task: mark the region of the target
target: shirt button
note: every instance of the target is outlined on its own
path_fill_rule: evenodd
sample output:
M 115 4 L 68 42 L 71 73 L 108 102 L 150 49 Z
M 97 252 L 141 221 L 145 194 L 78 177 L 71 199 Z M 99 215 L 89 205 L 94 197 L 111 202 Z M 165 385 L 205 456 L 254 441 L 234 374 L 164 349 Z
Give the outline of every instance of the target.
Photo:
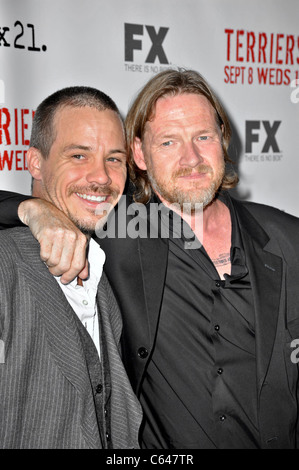
M 219 419 L 220 419 L 221 423 L 222 422 L 226 420 L 226 416 L 225 415 L 221 415 Z
M 140 347 L 138 350 L 138 356 L 143 359 L 147 357 L 148 355 L 148 350 L 144 347 Z
M 218 286 L 218 289 L 221 285 L 220 281 L 216 281 L 215 284 L 217 288 Z
M 111 437 L 109 433 L 106 433 L 106 437 L 107 441 L 110 441 Z
M 215 331 L 219 332 L 218 331 L 220 330 L 220 326 L 219 325 L 215 325 L 214 327 Z
M 222 368 L 218 368 L 217 372 L 220 376 L 223 372 L 223 369 Z
M 88 301 L 84 299 L 82 302 L 84 306 L 85 304 L 85 306 L 88 305 Z
M 100 394 L 102 392 L 103 388 L 102 384 L 99 384 L 97 385 L 95 390 L 97 394 Z

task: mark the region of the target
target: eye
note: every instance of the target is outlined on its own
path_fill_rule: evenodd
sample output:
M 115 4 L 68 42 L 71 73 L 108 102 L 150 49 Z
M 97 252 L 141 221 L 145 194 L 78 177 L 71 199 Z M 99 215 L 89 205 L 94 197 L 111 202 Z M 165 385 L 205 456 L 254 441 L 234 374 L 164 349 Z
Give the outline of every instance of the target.
M 197 139 L 200 141 L 207 141 L 209 138 L 209 136 L 201 136 Z
M 85 158 L 83 155 L 79 154 L 75 155 L 72 155 L 72 158 L 79 160 L 81 160 Z
M 126 157 L 125 155 L 121 155 L 119 156 L 112 156 L 108 157 L 106 161 L 109 162 L 116 164 L 126 164 Z
M 165 142 L 164 143 L 163 141 L 162 146 L 167 147 L 172 145 L 173 143 L 174 142 L 170 140 Z

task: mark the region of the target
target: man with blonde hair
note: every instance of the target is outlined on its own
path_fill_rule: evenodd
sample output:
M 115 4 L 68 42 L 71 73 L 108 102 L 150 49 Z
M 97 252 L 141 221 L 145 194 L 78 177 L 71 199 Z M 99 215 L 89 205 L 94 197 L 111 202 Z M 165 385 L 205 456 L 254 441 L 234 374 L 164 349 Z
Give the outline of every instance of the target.
M 127 195 L 127 225 L 134 219 L 131 201 L 146 205 L 148 229 L 145 236 L 100 239 L 107 258 L 105 269 L 121 309 L 124 323 L 122 342 L 125 366 L 134 389 L 142 404 L 145 416 L 141 434 L 141 445 L 145 448 L 197 448 L 202 449 L 231 448 L 294 448 L 298 446 L 298 366 L 291 360 L 292 340 L 299 336 L 299 298 L 297 283 L 299 276 L 298 219 L 267 206 L 235 200 L 227 191 L 236 185 L 237 177 L 231 166 L 227 151 L 230 138 L 230 127 L 224 109 L 204 78 L 193 70 L 167 70 L 153 77 L 138 94 L 127 115 L 126 123 L 132 196 Z M 26 205 L 34 204 L 38 208 L 39 202 L 25 201 L 20 204 L 19 214 L 26 213 Z M 59 270 L 59 260 L 47 253 L 50 264 Z M 168 220 L 169 238 L 160 236 Z M 70 259 L 64 277 L 73 272 Z M 151 231 L 153 220 L 160 223 Z M 59 215 L 58 226 L 64 223 Z M 5 210 L 0 207 L 3 221 Z

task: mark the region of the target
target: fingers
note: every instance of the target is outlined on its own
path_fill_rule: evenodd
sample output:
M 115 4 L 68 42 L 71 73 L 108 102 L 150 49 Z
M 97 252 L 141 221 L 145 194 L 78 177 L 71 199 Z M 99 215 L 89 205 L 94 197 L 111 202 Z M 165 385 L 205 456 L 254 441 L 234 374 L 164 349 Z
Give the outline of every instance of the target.
M 86 259 L 86 250 L 88 241 L 86 237 L 64 213 L 50 203 L 44 200 L 37 198 L 22 202 L 22 216 L 24 221 L 29 227 L 33 235 L 40 242 L 40 254 L 41 258 L 47 265 L 51 274 L 58 276 L 62 276 L 61 280 L 64 284 L 70 282 L 79 274 L 83 277 L 88 278 L 88 265 Z
M 61 272 L 59 273 L 55 271 L 55 266 L 59 264 L 62 254 L 63 249 L 65 232 L 62 228 L 57 228 L 53 233 L 53 229 L 45 228 L 40 236 L 40 256 L 42 260 L 46 263 L 48 267 L 54 268 L 52 274 L 57 275 L 61 275 Z M 69 248 L 71 249 L 71 244 Z
M 62 274 L 61 281 L 63 283 L 68 283 L 76 277 L 80 275 L 81 279 L 85 279 L 89 276 L 88 262 L 86 258 L 87 239 L 84 235 L 83 238 L 78 238 L 74 247 L 73 254 L 69 269 Z
M 86 258 L 86 250 L 88 242 L 86 236 L 79 231 L 72 231 L 60 228 L 55 231 L 55 237 L 51 230 L 44 234 L 40 242 L 41 246 L 40 254 L 42 259 L 47 265 L 52 275 L 61 276 L 61 282 L 66 284 L 70 282 L 81 273 L 86 279 L 88 276 L 88 264 Z
M 78 275 L 82 280 L 84 280 L 88 278 L 89 274 L 89 264 L 87 258 L 85 264 L 85 265 L 83 269 Z
M 77 266 L 72 264 L 70 270 L 66 271 L 61 277 L 61 281 L 63 284 L 67 284 L 73 280 L 74 278 L 79 277 L 83 280 L 85 280 L 89 275 L 89 265 L 87 260 L 86 259 L 85 264 L 83 270 L 79 271 L 78 267 Z

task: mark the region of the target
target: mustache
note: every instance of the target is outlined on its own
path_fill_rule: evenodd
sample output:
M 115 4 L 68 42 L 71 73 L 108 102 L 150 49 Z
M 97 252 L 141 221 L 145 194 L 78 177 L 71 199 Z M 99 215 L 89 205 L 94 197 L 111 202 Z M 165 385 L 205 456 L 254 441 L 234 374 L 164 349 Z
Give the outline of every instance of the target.
M 111 196 L 114 198 L 118 197 L 119 193 L 120 192 L 106 185 L 102 185 L 92 184 L 93 185 L 83 186 L 73 186 L 69 188 L 68 192 L 68 196 L 72 195 L 74 193 L 88 194 L 90 193 L 94 194 L 98 194 L 102 196 Z
M 189 168 L 183 168 L 178 170 L 174 172 L 173 177 L 176 178 L 186 176 L 188 176 L 192 174 L 199 174 L 203 173 L 205 174 L 209 173 L 213 173 L 213 171 L 211 167 L 207 165 L 203 164 L 201 164 L 194 168 L 187 167 Z

